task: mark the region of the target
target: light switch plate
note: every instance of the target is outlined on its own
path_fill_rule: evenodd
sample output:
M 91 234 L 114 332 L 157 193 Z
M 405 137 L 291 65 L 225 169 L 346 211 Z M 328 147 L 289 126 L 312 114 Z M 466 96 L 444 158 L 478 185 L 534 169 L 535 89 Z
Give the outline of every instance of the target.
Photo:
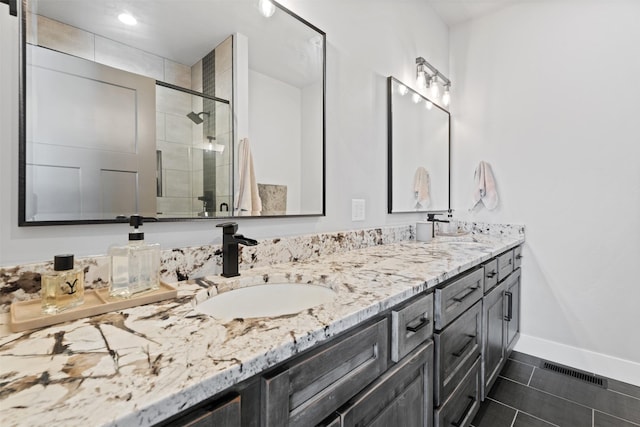
M 364 221 L 365 219 L 365 200 L 363 199 L 352 199 L 352 221 Z

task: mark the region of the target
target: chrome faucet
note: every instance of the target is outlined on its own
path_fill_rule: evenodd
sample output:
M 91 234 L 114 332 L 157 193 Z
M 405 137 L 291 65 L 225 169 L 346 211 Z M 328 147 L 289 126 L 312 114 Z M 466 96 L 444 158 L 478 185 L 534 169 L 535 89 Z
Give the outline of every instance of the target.
M 238 267 L 239 262 L 238 255 L 238 245 L 241 244 L 247 246 L 254 246 L 258 244 L 256 240 L 246 237 L 241 234 L 237 234 L 238 227 L 237 223 L 231 222 L 219 224 L 215 227 L 219 227 L 223 229 L 222 249 L 223 263 L 223 271 L 221 275 L 224 277 L 232 277 L 239 276 Z

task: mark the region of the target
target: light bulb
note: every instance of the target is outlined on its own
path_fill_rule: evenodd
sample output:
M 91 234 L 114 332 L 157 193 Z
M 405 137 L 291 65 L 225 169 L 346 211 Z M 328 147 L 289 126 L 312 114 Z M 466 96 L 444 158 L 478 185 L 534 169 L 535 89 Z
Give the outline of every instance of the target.
M 444 106 L 448 106 L 450 102 L 450 96 L 449 85 L 446 85 L 445 88 L 442 98 L 442 102 Z
M 401 84 L 398 84 L 398 93 L 402 96 L 406 95 L 408 92 L 408 88 L 405 86 Z
M 412 99 L 415 104 L 417 104 L 421 101 L 421 97 L 418 93 L 414 93 L 412 96 Z
M 423 89 L 426 87 L 426 79 L 424 73 L 424 72 L 419 71 L 417 75 L 416 82 L 418 88 Z
M 430 91 L 432 98 L 437 99 L 439 95 L 439 88 L 437 82 L 436 77 L 434 76 L 431 82 L 430 89 Z
M 125 12 L 118 15 L 118 19 L 124 24 L 132 26 L 137 24 L 137 19 L 130 14 Z
M 269 0 L 259 0 L 259 4 L 258 4 L 260 12 L 266 17 L 268 18 L 272 16 L 275 12 L 275 5 Z
M 431 110 L 433 106 L 433 103 L 427 100 L 425 104 L 425 106 L 427 110 Z

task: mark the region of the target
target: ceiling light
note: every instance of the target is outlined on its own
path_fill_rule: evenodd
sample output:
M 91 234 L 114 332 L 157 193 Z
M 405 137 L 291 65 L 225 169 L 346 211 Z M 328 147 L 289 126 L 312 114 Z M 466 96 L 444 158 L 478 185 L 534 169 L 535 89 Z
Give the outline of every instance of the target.
M 124 24 L 132 26 L 137 24 L 137 21 L 135 17 L 128 13 L 125 12 L 118 15 L 118 19 Z
M 269 0 L 259 0 L 258 6 L 261 13 L 267 18 L 271 17 L 275 12 L 275 5 Z

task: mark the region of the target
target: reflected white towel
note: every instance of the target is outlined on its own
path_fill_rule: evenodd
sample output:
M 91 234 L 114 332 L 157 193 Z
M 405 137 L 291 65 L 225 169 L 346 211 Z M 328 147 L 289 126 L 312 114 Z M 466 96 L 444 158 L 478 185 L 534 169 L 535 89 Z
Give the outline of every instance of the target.
M 257 182 L 255 176 L 253 161 L 248 138 L 243 138 L 239 144 L 239 157 L 238 161 L 239 171 L 239 181 L 238 190 L 236 194 L 234 206 L 240 215 L 259 215 L 262 209 L 262 205 L 258 190 Z
M 414 196 L 416 200 L 416 209 L 425 208 L 429 205 L 430 201 L 430 179 L 429 175 L 427 171 L 424 167 L 418 167 L 414 175 L 414 181 L 413 185 L 414 191 Z
M 475 186 L 473 192 L 473 205 L 472 210 L 481 201 L 488 210 L 492 210 L 496 208 L 499 200 L 497 192 L 495 179 L 490 164 L 484 161 L 481 161 L 475 171 L 474 176 Z

